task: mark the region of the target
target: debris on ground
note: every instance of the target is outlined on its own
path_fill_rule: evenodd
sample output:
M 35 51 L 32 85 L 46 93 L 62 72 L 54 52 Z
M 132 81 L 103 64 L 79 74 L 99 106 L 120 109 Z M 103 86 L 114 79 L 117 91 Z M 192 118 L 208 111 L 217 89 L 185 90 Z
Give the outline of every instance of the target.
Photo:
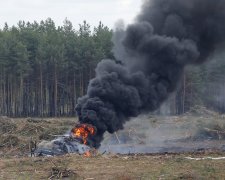
M 51 174 L 49 178 L 47 179 L 54 179 L 69 178 L 74 178 L 78 175 L 73 171 L 65 168 L 53 167 L 52 166 L 51 173 Z
M 185 159 L 194 160 L 198 160 L 196 161 L 201 160 L 225 160 L 225 157 L 207 157 L 199 158 L 185 157 Z
M 4 116 L 0 116 L 0 157 L 2 156 L 6 156 L 10 155 L 15 156 L 15 155 L 26 156 L 29 154 L 31 149 L 30 144 L 30 139 L 35 139 L 36 142 L 39 143 L 44 140 L 51 140 L 55 138 L 51 135 L 53 134 L 63 134 L 67 131 L 72 127 L 71 125 L 75 123 L 76 119 L 69 118 L 64 120 L 65 119 L 60 119 L 54 118 L 50 119 L 48 118 L 44 119 L 34 118 L 9 118 Z

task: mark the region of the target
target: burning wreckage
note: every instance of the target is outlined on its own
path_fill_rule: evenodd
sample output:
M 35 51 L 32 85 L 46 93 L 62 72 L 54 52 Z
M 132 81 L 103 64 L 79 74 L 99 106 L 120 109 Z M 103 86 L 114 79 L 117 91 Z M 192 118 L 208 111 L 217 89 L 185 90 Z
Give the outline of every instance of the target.
M 51 141 L 52 142 L 44 142 L 40 143 L 38 149 L 34 152 L 35 156 L 52 156 L 61 155 L 69 153 L 74 153 L 83 154 L 86 156 L 90 156 L 90 153 L 91 147 L 87 145 L 88 143 L 88 138 L 96 133 L 96 128 L 89 124 L 77 124 L 70 132 L 70 133 L 66 135 L 60 136 L 56 139 Z

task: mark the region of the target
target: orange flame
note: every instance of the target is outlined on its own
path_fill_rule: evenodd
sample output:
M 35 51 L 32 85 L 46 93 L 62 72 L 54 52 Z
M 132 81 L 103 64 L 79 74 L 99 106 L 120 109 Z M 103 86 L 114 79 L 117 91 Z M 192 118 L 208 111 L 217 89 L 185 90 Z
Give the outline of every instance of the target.
M 94 135 L 96 131 L 95 127 L 89 124 L 79 124 L 75 126 L 71 131 L 72 135 L 76 137 L 76 138 L 80 138 L 82 139 L 84 144 L 87 144 L 87 140 L 90 135 L 94 136 L 92 135 Z
M 90 151 L 86 151 L 84 154 L 84 157 L 90 157 L 91 155 Z

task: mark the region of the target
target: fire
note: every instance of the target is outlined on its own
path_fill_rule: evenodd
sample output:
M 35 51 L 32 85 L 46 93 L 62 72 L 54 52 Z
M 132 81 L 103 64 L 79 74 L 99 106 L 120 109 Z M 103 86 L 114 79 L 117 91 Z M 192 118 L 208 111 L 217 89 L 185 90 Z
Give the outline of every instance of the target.
M 93 126 L 89 124 L 79 124 L 75 126 L 71 131 L 72 135 L 77 138 L 81 138 L 84 144 L 87 144 L 87 140 L 90 135 L 93 136 L 96 132 L 96 128 Z
M 84 157 L 90 157 L 91 155 L 90 151 L 86 151 L 84 154 Z

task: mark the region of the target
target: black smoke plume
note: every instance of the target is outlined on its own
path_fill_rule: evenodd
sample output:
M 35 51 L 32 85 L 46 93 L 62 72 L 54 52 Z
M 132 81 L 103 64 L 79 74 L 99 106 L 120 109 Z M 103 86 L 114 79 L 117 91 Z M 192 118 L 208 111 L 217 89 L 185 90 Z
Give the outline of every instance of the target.
M 88 88 L 87 95 L 79 99 L 76 110 L 78 114 L 80 123 L 88 123 L 94 125 L 97 129 L 97 134 L 89 142 L 90 145 L 98 148 L 105 132 L 113 133 L 118 130 L 123 128 L 123 124 L 131 118 L 142 113 L 156 110 L 168 97 L 176 89 L 183 72 L 184 67 L 189 64 L 199 64 L 207 60 L 214 51 L 219 49 L 223 49 L 225 38 L 225 0 L 146 0 L 143 6 L 141 13 L 138 15 L 134 24 L 128 26 L 126 30 L 119 32 L 119 36 L 115 45 L 121 44 L 115 47 L 116 57 L 123 63 L 115 63 L 118 61 L 108 60 L 103 60 L 97 65 L 96 72 L 96 77 L 90 81 Z

